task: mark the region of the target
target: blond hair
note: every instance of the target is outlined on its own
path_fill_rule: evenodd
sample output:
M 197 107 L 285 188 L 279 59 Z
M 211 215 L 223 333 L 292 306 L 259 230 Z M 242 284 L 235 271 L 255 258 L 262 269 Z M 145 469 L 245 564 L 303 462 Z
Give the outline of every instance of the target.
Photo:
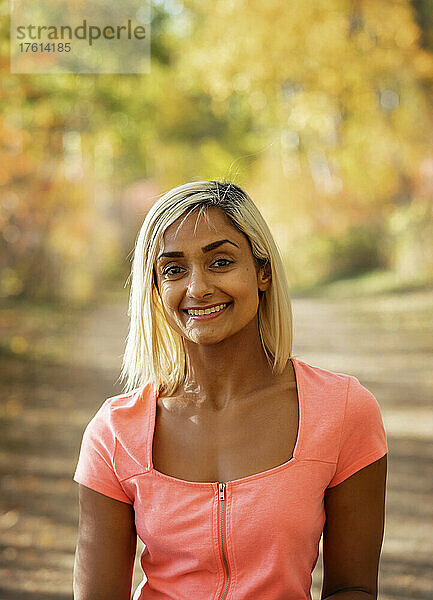
M 165 319 L 159 294 L 155 286 L 154 266 L 165 230 L 180 217 L 198 209 L 204 214 L 209 207 L 216 207 L 222 210 L 236 229 L 243 233 L 249 242 L 255 262 L 260 266 L 270 263 L 272 278 L 270 287 L 260 295 L 258 314 L 259 333 L 264 352 L 275 373 L 282 373 L 291 355 L 292 347 L 292 312 L 287 280 L 278 248 L 268 227 L 259 211 L 248 195 L 239 187 L 231 183 L 212 181 L 198 181 L 184 184 L 168 191 L 154 204 L 146 216 L 137 238 L 131 272 L 132 279 L 128 312 L 130 323 L 122 365 L 121 377 L 126 393 L 150 383 L 162 388 L 168 396 L 183 382 L 186 374 L 186 356 L 182 336 L 172 329 Z

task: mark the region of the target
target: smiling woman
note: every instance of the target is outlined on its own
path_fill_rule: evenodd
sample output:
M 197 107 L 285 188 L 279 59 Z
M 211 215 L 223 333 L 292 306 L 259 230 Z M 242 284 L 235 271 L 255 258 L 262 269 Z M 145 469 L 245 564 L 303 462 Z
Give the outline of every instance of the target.
M 237 280 L 237 285 L 242 285 L 242 280 L 247 274 L 250 282 L 253 270 L 257 276 L 270 278 L 271 284 L 257 284 L 253 295 L 247 289 L 248 301 L 256 304 L 259 337 L 262 343 L 262 351 L 278 373 L 286 369 L 292 346 L 292 316 L 290 298 L 283 265 L 275 243 L 267 225 L 251 200 L 238 186 L 216 182 L 194 182 L 173 189 L 156 203 L 149 212 L 138 236 L 134 259 L 129 313 L 131 318 L 130 330 L 124 358 L 122 374 L 128 392 L 151 381 L 164 388 L 168 394 L 173 393 L 185 376 L 186 360 L 184 342 L 180 329 L 179 311 L 171 312 L 171 327 L 176 320 L 177 328 L 168 327 L 167 312 L 169 305 L 164 304 L 163 297 L 166 290 L 180 289 L 187 277 L 191 279 L 189 287 L 199 285 L 205 262 L 218 257 L 234 263 L 225 267 L 212 265 L 205 269 L 209 276 Z M 221 290 L 219 297 L 205 289 L 207 301 L 200 297 L 199 302 L 185 301 L 182 308 L 208 306 L 227 299 Z M 202 258 L 203 266 L 197 267 L 198 258 Z M 181 231 L 183 247 L 179 247 Z M 228 254 L 229 248 L 238 255 Z M 226 239 L 224 246 L 219 243 Z
M 74 573 L 75 600 L 102 597 L 106 600 L 129 600 L 137 533 L 145 544 L 140 560 L 145 576 L 133 598 L 137 600 L 161 598 L 231 600 L 246 600 L 251 598 L 311 600 L 311 573 L 318 559 L 320 537 L 323 533 L 324 571 L 322 598 L 345 600 L 376 598 L 379 559 L 383 535 L 387 444 L 379 406 L 374 396 L 353 376 L 321 369 L 293 357 L 291 305 L 283 265 L 270 231 L 248 194 L 233 184 L 209 181 L 185 184 L 163 195 L 148 213 L 136 242 L 129 311 L 130 325 L 122 372 L 127 387 L 123 395 L 107 399 L 86 428 L 74 478 L 80 485 L 80 523 Z

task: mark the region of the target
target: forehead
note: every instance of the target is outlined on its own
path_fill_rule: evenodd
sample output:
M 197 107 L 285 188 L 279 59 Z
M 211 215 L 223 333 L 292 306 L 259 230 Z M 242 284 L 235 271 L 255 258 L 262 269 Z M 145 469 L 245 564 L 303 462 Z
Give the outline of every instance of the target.
M 160 248 L 165 250 L 172 247 L 188 244 L 201 243 L 207 241 L 213 241 L 220 238 L 227 238 L 241 244 L 247 243 L 245 236 L 236 228 L 222 210 L 216 207 L 207 207 L 202 211 L 196 209 L 189 213 L 185 213 L 170 225 L 165 231 L 160 241 Z

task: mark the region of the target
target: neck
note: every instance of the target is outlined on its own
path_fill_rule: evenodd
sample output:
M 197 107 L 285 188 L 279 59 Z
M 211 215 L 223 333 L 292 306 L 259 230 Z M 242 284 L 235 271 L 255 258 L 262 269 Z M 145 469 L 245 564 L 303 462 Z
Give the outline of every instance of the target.
M 245 397 L 259 389 L 270 384 L 276 378 L 267 359 L 260 340 L 257 317 L 241 331 L 217 344 L 208 345 L 198 344 L 185 340 L 185 348 L 187 359 L 187 371 L 182 393 L 194 402 L 211 407 L 216 410 L 222 409 L 237 398 Z

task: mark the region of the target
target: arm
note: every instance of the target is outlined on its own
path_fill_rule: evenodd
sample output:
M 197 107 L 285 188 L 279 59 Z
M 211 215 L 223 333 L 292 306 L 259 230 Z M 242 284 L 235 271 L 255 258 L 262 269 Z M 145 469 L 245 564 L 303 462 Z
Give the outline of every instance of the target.
M 130 600 L 133 570 L 136 547 L 136 534 L 133 508 L 131 504 L 110 498 L 79 484 L 79 519 L 78 538 L 75 556 L 73 585 L 74 589 L 74 600 Z
M 323 535 L 323 555 L 324 573 L 321 600 L 376 600 L 379 562 L 384 530 L 387 465 L 386 453 L 382 458 L 367 466 L 337 485 L 326 490 L 325 497 L 326 520 Z

